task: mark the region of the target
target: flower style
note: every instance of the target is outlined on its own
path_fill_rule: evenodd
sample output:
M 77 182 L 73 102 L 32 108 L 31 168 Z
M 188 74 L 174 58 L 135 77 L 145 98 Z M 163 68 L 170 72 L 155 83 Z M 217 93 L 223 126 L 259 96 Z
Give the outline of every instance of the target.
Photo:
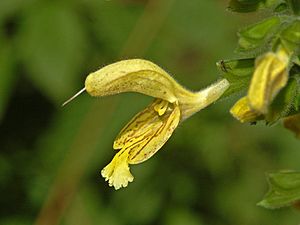
M 270 105 L 280 90 L 287 84 L 288 78 L 288 68 L 290 57 L 287 51 L 280 46 L 276 53 L 272 52 L 269 52 L 256 59 L 255 70 L 251 80 L 247 96 L 242 98 L 232 107 L 230 111 L 233 116 L 241 122 L 251 122 L 255 121 L 264 115 L 268 114 L 268 109 Z
M 158 66 L 150 61 L 138 59 L 120 61 L 102 68 L 88 75 L 85 82 L 85 89 L 91 96 L 101 96 L 112 95 L 124 92 L 137 92 L 154 97 L 154 101 L 142 111 L 137 114 L 120 132 L 114 142 L 113 148 L 118 150 L 112 161 L 100 172 L 107 182 L 117 190 L 122 187 L 126 187 L 134 178 L 129 169 L 129 164 L 137 164 L 145 161 L 155 154 L 166 142 L 170 137 L 180 122 L 214 102 L 224 93 L 229 86 L 229 82 L 225 79 L 220 80 L 205 89 L 198 92 L 192 92 L 184 88 L 174 80 L 171 76 Z

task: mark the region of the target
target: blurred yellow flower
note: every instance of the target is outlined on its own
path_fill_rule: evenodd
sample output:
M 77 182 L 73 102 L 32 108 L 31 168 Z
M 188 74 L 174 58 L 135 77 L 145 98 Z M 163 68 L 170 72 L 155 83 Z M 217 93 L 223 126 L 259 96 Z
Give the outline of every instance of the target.
M 288 78 L 288 72 L 289 56 L 288 52 L 284 49 L 280 48 L 276 53 L 270 52 L 258 58 L 257 57 L 255 69 L 249 88 L 248 93 L 248 99 L 250 107 L 257 112 L 264 114 L 268 113 L 268 108 L 270 104 L 281 89 L 287 84 Z
M 242 98 L 238 100 L 230 110 L 230 113 L 238 120 L 243 123 L 246 122 L 255 122 L 259 118 L 260 114 L 256 112 L 252 109 L 249 107 L 248 98 L 246 97 L 242 97 Z
M 116 189 L 127 186 L 129 182 L 133 182 L 133 177 L 129 169 L 129 164 L 138 164 L 148 159 L 160 149 L 171 136 L 178 124 L 192 115 L 215 101 L 226 91 L 229 86 L 229 82 L 225 79 L 220 80 L 205 89 L 198 92 L 193 92 L 186 89 L 174 80 L 171 76 L 158 66 L 150 61 L 138 59 L 120 61 L 104 67 L 88 75 L 85 82 L 85 88 L 80 91 L 62 105 L 65 105 L 85 90 L 92 96 L 101 96 L 112 95 L 124 92 L 137 92 L 154 97 L 155 99 L 152 103 L 141 112 L 136 115 L 121 131 L 114 142 L 113 147 L 118 151 L 111 162 L 100 172 L 108 183 Z
M 290 55 L 288 53 L 285 49 L 280 47 L 276 53 L 272 52 L 269 52 L 257 58 L 255 65 L 255 70 L 251 80 L 247 96 L 246 96 L 241 99 L 232 107 L 230 111 L 233 116 L 242 122 L 251 122 L 256 121 L 258 117 L 267 114 L 270 105 L 280 90 L 287 84 L 288 78 L 288 68 Z

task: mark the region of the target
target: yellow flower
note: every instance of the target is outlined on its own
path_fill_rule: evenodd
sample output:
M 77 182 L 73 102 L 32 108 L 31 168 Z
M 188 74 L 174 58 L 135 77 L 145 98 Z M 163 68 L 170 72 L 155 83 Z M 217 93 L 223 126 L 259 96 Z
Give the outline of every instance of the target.
M 138 164 L 148 159 L 160 149 L 169 138 L 179 123 L 180 117 L 180 111 L 178 105 L 170 103 L 161 99 L 157 99 L 145 109 L 134 117 L 122 130 L 114 142 L 113 148 L 119 151 L 112 160 L 101 172 L 102 176 L 109 181 L 109 185 L 114 186 L 116 190 L 122 187 L 126 187 L 129 182 L 133 181 L 133 177 L 129 171 L 128 164 Z
M 124 92 L 137 92 L 154 97 L 155 99 L 151 104 L 133 118 L 121 131 L 115 140 L 112 147 L 118 151 L 111 162 L 101 171 L 102 176 L 116 189 L 127 186 L 129 182 L 133 182 L 133 177 L 129 169 L 129 164 L 138 164 L 148 159 L 162 147 L 170 137 L 179 123 L 215 101 L 222 95 L 229 86 L 228 80 L 224 79 L 220 80 L 214 84 L 198 92 L 192 92 L 184 88 L 179 84 L 167 73 L 155 64 L 149 61 L 140 59 L 133 59 L 118 62 L 107 66 L 91 74 L 86 78 L 85 87 L 80 93 L 85 90 L 92 96 L 103 96 L 116 94 Z
M 288 78 L 288 71 L 289 55 L 285 49 L 281 48 L 275 53 L 271 52 L 267 53 L 261 57 L 257 58 L 255 70 L 249 87 L 248 94 L 248 99 L 250 107 L 257 112 L 264 114 L 268 113 L 268 108 L 270 104 L 281 89 L 287 84 Z
M 246 122 L 255 122 L 259 118 L 260 114 L 256 112 L 252 109 L 249 106 L 248 99 L 247 97 L 243 97 L 239 100 L 238 100 L 230 110 L 230 113 L 238 120 L 243 123 Z
M 276 53 L 269 52 L 260 57 L 256 58 L 255 70 L 251 80 L 247 96 L 246 96 L 241 99 L 232 107 L 230 111 L 233 116 L 242 122 L 252 122 L 257 120 L 259 116 L 262 116 L 267 114 L 270 105 L 280 90 L 287 84 L 288 78 L 288 67 L 290 56 L 284 48 L 280 47 Z

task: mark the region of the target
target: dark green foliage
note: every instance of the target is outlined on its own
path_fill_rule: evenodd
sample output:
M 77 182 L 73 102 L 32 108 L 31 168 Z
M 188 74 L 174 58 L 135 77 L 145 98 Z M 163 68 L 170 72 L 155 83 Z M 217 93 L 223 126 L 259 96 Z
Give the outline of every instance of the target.
M 291 51 L 292 52 L 296 52 L 294 53 L 299 54 L 300 42 L 300 20 L 298 19 L 297 19 L 293 21 L 289 23 L 289 24 L 285 29 L 280 32 L 280 37 L 281 41 L 285 47 Z
M 299 108 L 298 103 L 298 99 L 300 95 L 300 75 L 296 75 L 292 77 L 294 78 L 289 79 L 288 83 L 287 84 L 280 92 L 274 100 L 270 108 L 270 110 L 267 116 L 266 115 L 266 120 L 270 125 L 282 118 L 298 113 Z
M 298 0 L 287 0 L 294 13 L 297 15 L 300 15 L 300 1 Z
M 218 68 L 221 72 L 223 77 L 227 79 L 230 83 L 231 84 L 229 88 L 223 95 L 223 97 L 225 97 L 233 94 L 238 93 L 245 89 L 248 85 L 254 70 L 254 58 L 249 58 L 251 59 L 243 59 L 220 61 L 217 64 Z
M 245 28 L 238 32 L 239 39 L 238 44 L 238 51 L 250 51 L 254 50 L 258 48 L 265 48 L 265 46 L 268 46 L 271 41 L 275 36 L 274 33 L 278 28 L 280 24 L 281 20 L 279 17 L 271 17 L 258 23 Z

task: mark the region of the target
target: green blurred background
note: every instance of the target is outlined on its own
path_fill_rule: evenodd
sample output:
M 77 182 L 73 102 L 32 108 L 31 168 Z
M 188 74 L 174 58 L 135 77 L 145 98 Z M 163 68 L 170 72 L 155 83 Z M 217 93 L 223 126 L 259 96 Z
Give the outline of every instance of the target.
M 300 143 L 279 124 L 268 128 L 261 124 L 254 126 L 240 124 L 229 115 L 228 109 L 239 96 L 226 99 L 200 112 L 182 124 L 164 147 L 152 158 L 144 163 L 130 167 L 136 180 L 127 187 L 117 191 L 109 187 L 100 174 L 101 169 L 111 160 L 115 152 L 112 148 L 113 139 L 127 122 L 150 102 L 151 98 L 138 94 L 126 94 L 101 98 L 92 98 L 85 93 L 64 108 L 60 107 L 61 103 L 83 87 L 86 75 L 103 66 L 122 59 L 133 58 L 145 58 L 162 66 L 181 83 L 192 90 L 201 89 L 219 77 L 215 64 L 216 60 L 233 58 L 237 39 L 235 34 L 238 28 L 250 22 L 262 18 L 263 14 L 238 15 L 226 12 L 227 0 L 64 0 L 59 1 L 35 0 L 0 0 L 0 7 L 0 204 L 0 225 L 55 225 L 59 224 L 68 225 L 202 225 L 282 225 L 299 224 L 300 213 L 290 208 L 273 211 L 256 206 L 267 190 L 264 172 L 285 169 L 299 170 Z

